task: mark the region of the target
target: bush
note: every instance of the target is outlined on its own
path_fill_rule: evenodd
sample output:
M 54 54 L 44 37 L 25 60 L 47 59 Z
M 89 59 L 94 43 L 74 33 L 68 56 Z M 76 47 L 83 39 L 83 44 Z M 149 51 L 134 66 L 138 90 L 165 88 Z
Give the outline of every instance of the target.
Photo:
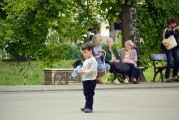
M 69 49 L 68 53 L 69 52 L 67 55 L 67 58 L 65 59 L 80 59 L 81 55 L 80 48 L 78 46 L 74 45 L 72 45 L 68 44 Z
M 51 67 L 52 67 L 54 63 L 59 64 L 61 63 L 61 60 L 69 60 L 80 59 L 81 54 L 79 48 L 75 45 L 67 44 L 63 43 L 59 43 L 57 44 L 53 44 L 44 46 L 38 53 L 37 56 L 37 60 L 42 61 L 44 61 L 44 66 Z

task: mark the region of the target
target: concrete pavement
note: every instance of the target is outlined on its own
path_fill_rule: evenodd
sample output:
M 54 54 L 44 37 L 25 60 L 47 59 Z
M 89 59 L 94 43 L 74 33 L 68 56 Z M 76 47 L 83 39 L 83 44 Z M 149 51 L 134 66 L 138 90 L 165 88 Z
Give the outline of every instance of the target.
M 0 92 L 0 120 L 179 120 L 179 88 L 167 88 L 163 89 L 163 88 L 159 89 L 126 89 L 104 90 L 96 90 L 95 100 L 94 107 L 94 112 L 91 114 L 86 114 L 80 111 L 80 107 L 83 107 L 84 103 L 84 97 L 81 91 L 49 91 L 29 92 L 31 91 L 25 92 Z
M 0 86 L 0 92 L 27 92 L 48 91 L 78 91 L 82 90 L 82 85 L 80 84 L 70 84 L 68 85 L 33 85 L 27 86 L 29 85 L 23 86 Z M 179 83 L 160 83 L 146 82 L 142 82 L 144 83 L 136 84 L 120 84 L 122 85 L 109 84 L 97 85 L 97 90 L 105 90 L 122 89 L 144 89 L 161 88 L 179 88 Z

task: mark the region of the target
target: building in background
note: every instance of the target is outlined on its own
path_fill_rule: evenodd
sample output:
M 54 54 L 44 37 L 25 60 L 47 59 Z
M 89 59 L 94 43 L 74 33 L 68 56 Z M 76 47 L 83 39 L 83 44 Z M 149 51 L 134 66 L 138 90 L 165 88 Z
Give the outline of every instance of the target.
M 110 30 L 106 28 L 109 28 L 109 24 L 105 22 L 101 22 L 100 29 L 99 33 L 104 41 L 106 41 L 106 39 L 110 37 Z
M 122 39 L 121 28 L 120 24 L 116 23 L 114 23 L 109 26 L 110 25 L 106 22 L 100 22 L 100 27 L 98 32 L 96 29 L 90 28 L 88 30 L 88 39 L 91 40 L 92 40 L 93 36 L 97 34 L 101 35 L 102 38 L 104 42 L 105 42 L 107 38 L 111 37 L 114 41 L 115 43 L 122 42 Z

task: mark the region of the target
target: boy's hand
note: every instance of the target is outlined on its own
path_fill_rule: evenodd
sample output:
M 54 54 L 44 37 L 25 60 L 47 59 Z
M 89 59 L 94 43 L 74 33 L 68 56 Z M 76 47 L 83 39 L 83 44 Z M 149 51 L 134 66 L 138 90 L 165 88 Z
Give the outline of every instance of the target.
M 83 67 L 79 73 L 82 74 L 84 74 L 86 71 L 86 67 Z

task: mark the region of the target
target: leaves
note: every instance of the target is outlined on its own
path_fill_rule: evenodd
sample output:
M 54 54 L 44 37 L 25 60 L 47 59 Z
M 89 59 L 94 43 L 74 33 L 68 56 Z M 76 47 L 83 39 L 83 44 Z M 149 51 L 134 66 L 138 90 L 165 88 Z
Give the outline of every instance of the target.
M 0 47 L 8 49 L 12 56 L 16 55 L 27 56 L 36 56 L 42 59 L 46 59 L 46 55 L 49 53 L 53 54 L 50 59 L 53 59 L 59 50 L 62 57 L 59 59 L 64 59 L 67 52 L 61 52 L 64 50 L 60 48 L 62 43 L 75 43 L 82 40 L 86 41 L 87 39 L 82 36 L 87 33 L 88 28 L 94 28 L 98 29 L 100 20 L 105 20 L 110 23 L 115 22 L 120 22 L 120 14 L 122 10 L 122 5 L 132 5 L 136 7 L 138 12 L 138 16 L 137 25 L 140 31 L 140 37 L 143 38 L 144 42 L 141 46 L 141 51 L 143 55 L 143 58 L 147 58 L 150 53 L 157 53 L 161 52 L 160 48 L 160 44 L 162 39 L 162 33 L 164 28 L 167 24 L 168 19 L 172 17 L 179 17 L 179 7 L 178 0 L 149 0 L 151 1 L 145 0 L 0 0 Z M 53 45 L 56 40 L 60 41 L 61 44 Z M 55 49 L 52 53 L 51 49 Z M 12 46 L 9 48 L 6 46 Z
M 52 37 L 51 41 L 59 40 L 62 44 L 67 42 L 71 43 L 83 40 L 87 40 L 87 38 L 84 39 L 83 35 L 87 33 L 88 28 L 98 28 L 99 25 L 98 20 L 97 12 L 98 6 L 97 4 L 98 0 L 95 1 L 91 0 L 24 0 L 5 0 L 0 3 L 2 10 L 6 11 L 6 15 L 5 19 L 1 20 L 3 24 L 1 24 L 2 31 L 0 33 L 0 39 L 3 47 L 8 46 L 6 49 L 8 53 L 9 53 L 13 56 L 17 55 L 30 57 L 28 56 L 34 56 L 45 59 L 48 51 L 50 54 L 54 54 L 51 57 L 52 60 L 56 53 L 57 55 L 57 51 L 52 51 L 49 49 L 59 50 L 61 55 L 60 59 L 64 59 L 67 53 L 67 49 L 62 52 L 61 45 L 56 45 L 52 44 L 48 45 L 46 43 L 49 37 Z M 54 32 L 58 32 L 57 37 L 53 38 Z M 40 51 L 44 57 L 38 57 Z M 41 52 L 47 53 L 45 55 Z
M 144 48 L 145 54 L 147 49 L 149 49 L 151 50 L 147 52 L 148 54 L 158 52 L 158 54 L 161 50 L 160 51 L 160 46 L 162 39 L 163 28 L 167 26 L 167 21 L 171 18 L 175 16 L 179 16 L 177 8 L 179 8 L 179 5 L 177 4 L 177 0 L 172 1 L 168 0 L 152 0 L 150 1 L 145 1 L 145 3 L 137 6 L 138 12 L 138 26 L 141 32 L 141 37 L 144 38 L 145 44 L 141 47 Z M 155 48 L 156 49 L 151 49 L 151 48 Z M 172 6 L 174 7 L 171 7 Z

